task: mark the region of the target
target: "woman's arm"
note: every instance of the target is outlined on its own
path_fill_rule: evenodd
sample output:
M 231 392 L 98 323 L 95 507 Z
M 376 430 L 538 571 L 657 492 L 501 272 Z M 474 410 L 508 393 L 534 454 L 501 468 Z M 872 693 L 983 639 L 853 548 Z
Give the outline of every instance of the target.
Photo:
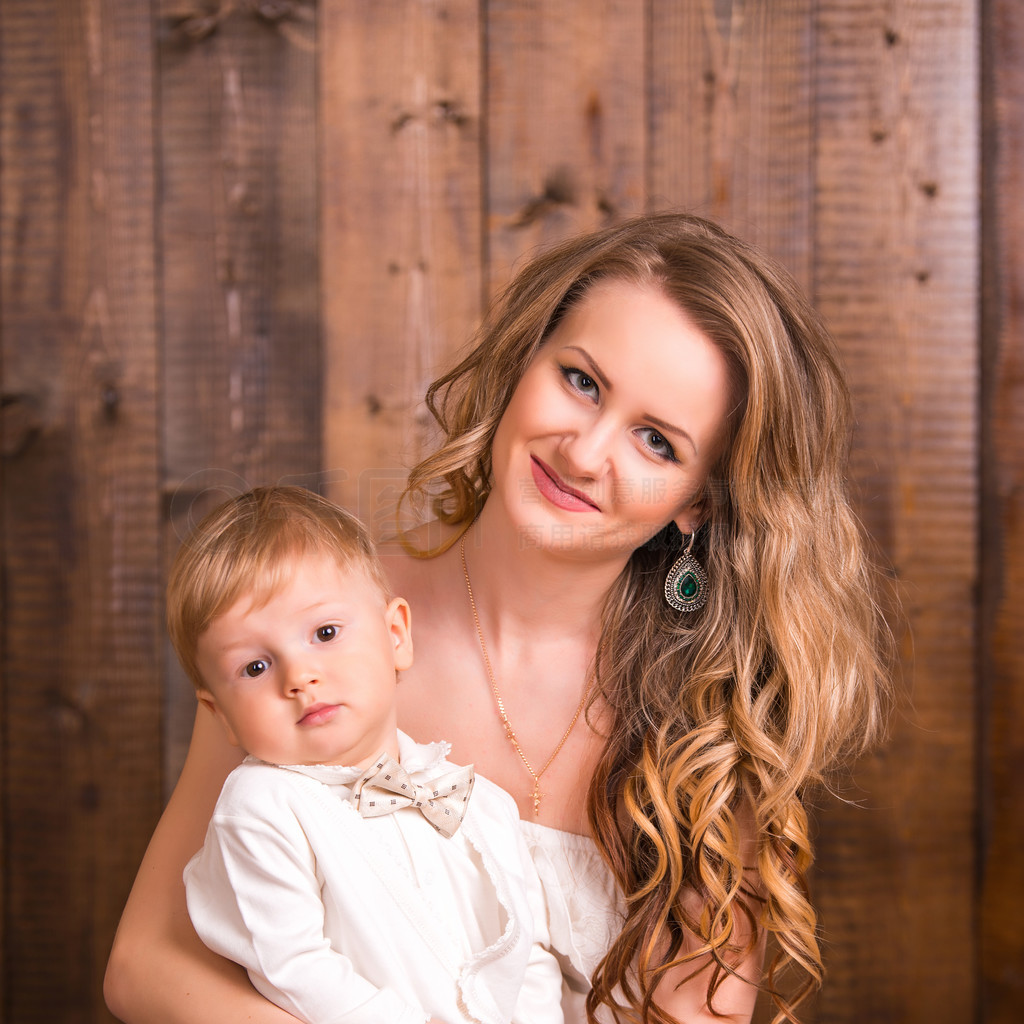
M 710 963 L 694 977 L 685 980 L 699 966 L 699 962 L 675 969 L 666 976 L 656 989 L 655 1002 L 657 1006 L 677 1019 L 696 1024 L 749 1024 L 752 1018 L 758 993 L 758 985 L 764 952 L 763 939 L 739 966 L 738 977 L 727 978 L 718 990 L 712 1002 L 716 1014 L 709 1012 L 706 1002 L 708 985 L 711 975 Z
M 736 965 L 736 973 L 724 979 L 713 997 L 714 1014 L 707 1007 L 708 986 L 713 974 L 713 962 L 709 956 L 670 971 L 656 988 L 655 1004 L 679 1020 L 699 1024 L 750 1024 L 755 1007 L 766 949 L 766 937 L 763 931 L 755 938 L 752 925 L 742 913 L 737 912 L 733 942 L 742 947 L 751 944 L 750 950 L 744 959 Z M 741 843 L 746 864 L 756 863 L 753 814 L 745 807 L 739 813 L 743 836 Z M 750 893 L 762 895 L 759 877 L 753 868 L 745 871 L 745 884 Z M 702 909 L 698 899 L 694 896 L 686 909 L 695 918 L 699 918 Z M 700 946 L 691 935 L 684 943 L 683 952 L 692 952 Z M 703 962 L 703 970 L 690 978 Z
M 230 746 L 212 715 L 199 707 L 187 759 L 178 782 L 150 842 L 122 916 L 110 956 L 104 983 L 104 995 L 112 1014 L 131 1024 L 228 1024 L 245 1021 L 254 1024 L 295 1024 L 295 1018 L 264 999 L 253 989 L 242 968 L 213 954 L 198 939 L 187 915 L 182 874 L 186 862 L 202 846 L 205 831 L 223 781 L 239 759 L 238 751 Z

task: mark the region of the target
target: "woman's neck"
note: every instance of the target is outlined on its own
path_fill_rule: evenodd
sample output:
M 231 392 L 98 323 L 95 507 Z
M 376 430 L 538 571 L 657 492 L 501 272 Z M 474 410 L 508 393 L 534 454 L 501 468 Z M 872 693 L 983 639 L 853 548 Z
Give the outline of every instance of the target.
M 529 640 L 532 644 L 543 643 L 545 637 L 590 636 L 595 643 L 599 633 L 601 613 L 606 595 L 624 567 L 624 561 L 584 559 L 526 543 L 516 529 L 501 520 L 500 512 L 490 513 L 487 504 L 463 538 L 466 564 L 476 605 L 490 642 L 500 646 L 504 640 Z

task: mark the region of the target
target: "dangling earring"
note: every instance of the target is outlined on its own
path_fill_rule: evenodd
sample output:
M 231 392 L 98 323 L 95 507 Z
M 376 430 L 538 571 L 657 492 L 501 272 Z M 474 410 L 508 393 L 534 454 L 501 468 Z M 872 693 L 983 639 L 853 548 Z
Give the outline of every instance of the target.
M 664 591 L 666 602 L 676 610 L 682 612 L 689 612 L 697 610 L 704 606 L 708 597 L 708 578 L 706 572 L 691 552 L 693 547 L 695 534 L 691 533 L 686 548 L 670 569 L 666 579 Z

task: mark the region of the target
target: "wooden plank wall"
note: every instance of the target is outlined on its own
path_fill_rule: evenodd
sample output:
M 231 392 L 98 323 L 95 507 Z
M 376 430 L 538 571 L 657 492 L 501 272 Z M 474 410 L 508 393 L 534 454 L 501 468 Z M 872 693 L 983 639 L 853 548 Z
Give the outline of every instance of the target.
M 476 2 L 371 4 L 355 0 L 338 0 L 321 6 L 319 23 L 320 61 L 321 280 L 324 341 L 324 467 L 332 495 L 378 529 L 386 525 L 401 488 L 402 468 L 426 445 L 430 426 L 421 401 L 427 385 L 479 318 L 482 298 L 482 129 L 480 84 L 481 30 Z
M 856 782 L 842 794 L 850 803 L 830 802 L 821 816 L 819 891 L 834 964 L 842 963 L 821 1003 L 824 1020 L 851 1020 L 851 1005 L 863 1021 L 970 1019 L 979 993 L 972 980 L 977 949 L 973 930 L 976 816 L 974 688 L 970 685 L 976 666 L 978 369 L 977 298 L 978 228 L 977 13 L 970 4 L 908 4 L 889 8 L 881 19 L 868 8 L 833 2 L 818 5 L 818 32 L 815 300 L 838 334 L 859 403 L 859 426 L 854 468 L 865 520 L 896 570 L 910 628 L 904 646 L 911 705 L 896 723 L 892 743 L 858 772 Z M 892 963 L 900 963 L 901 980 L 892 979 Z
M 1024 901 L 1024 872 L 1021 867 L 1024 844 L 1024 787 L 1020 784 L 1024 756 L 1024 408 L 1024 247 L 1020 230 L 1024 176 L 1024 68 L 1019 57 L 1024 50 L 1024 7 L 1013 0 L 995 0 L 984 8 L 982 209 L 984 237 L 983 258 L 981 440 L 981 571 L 978 684 L 982 699 L 979 717 L 979 845 L 981 889 L 979 955 L 983 1008 L 989 1020 L 1007 1022 L 1021 1017 L 1024 1000 L 1024 931 L 1019 924 Z
M 3 551 L 3 1020 L 13 1022 L 102 1020 L 101 975 L 126 888 L 161 803 L 159 642 L 160 564 L 159 442 L 154 211 L 156 207 L 151 26 L 146 5 L 118 2 L 66 3 L 61 0 L 4 0 L 0 30 L 0 327 L 2 331 L 3 413 L 2 547 Z
M 323 487 L 382 529 L 407 465 L 432 442 L 421 399 L 427 383 L 464 343 L 486 303 L 525 254 L 557 237 L 639 211 L 681 206 L 717 218 L 784 261 L 831 321 L 849 366 L 860 420 L 852 474 L 862 514 L 896 572 L 909 619 L 903 642 L 910 698 L 885 749 L 863 763 L 838 798 L 820 799 L 815 893 L 823 911 L 829 979 L 809 1021 L 1016 1022 L 1024 1016 L 1022 729 L 1024 722 L 1021 364 L 1024 359 L 1020 211 L 1024 202 L 1024 11 L 1015 0 L 572 0 L 291 0 L 3 0 L 0 4 L 0 277 L 2 660 L 0 1019 L 20 1023 L 109 1020 L 98 987 L 117 914 L 188 737 L 193 699 L 168 655 L 159 622 L 166 558 L 197 513 L 236 488 L 285 478 Z
M 273 6 L 223 4 L 218 8 L 166 0 L 155 13 L 153 58 L 157 69 L 159 116 L 155 144 L 160 155 L 161 197 L 156 212 L 161 248 L 161 477 L 165 511 L 163 547 L 168 558 L 201 515 L 230 495 L 248 487 L 285 480 L 316 486 L 320 463 L 320 311 L 318 286 L 315 57 L 315 20 L 312 8 L 296 7 L 287 18 L 275 18 Z M 172 655 L 168 653 L 165 689 L 165 787 L 173 782 L 191 731 L 195 700 Z

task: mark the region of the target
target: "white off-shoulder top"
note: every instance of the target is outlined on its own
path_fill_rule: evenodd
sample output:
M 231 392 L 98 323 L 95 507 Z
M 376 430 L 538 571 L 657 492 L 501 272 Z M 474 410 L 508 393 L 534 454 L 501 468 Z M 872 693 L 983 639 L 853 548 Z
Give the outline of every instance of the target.
M 521 827 L 544 891 L 548 911 L 551 942 L 563 972 L 563 1008 L 566 1024 L 586 1024 L 584 1004 L 593 972 L 619 932 L 624 916 L 624 907 L 613 878 L 591 838 L 522 820 Z

